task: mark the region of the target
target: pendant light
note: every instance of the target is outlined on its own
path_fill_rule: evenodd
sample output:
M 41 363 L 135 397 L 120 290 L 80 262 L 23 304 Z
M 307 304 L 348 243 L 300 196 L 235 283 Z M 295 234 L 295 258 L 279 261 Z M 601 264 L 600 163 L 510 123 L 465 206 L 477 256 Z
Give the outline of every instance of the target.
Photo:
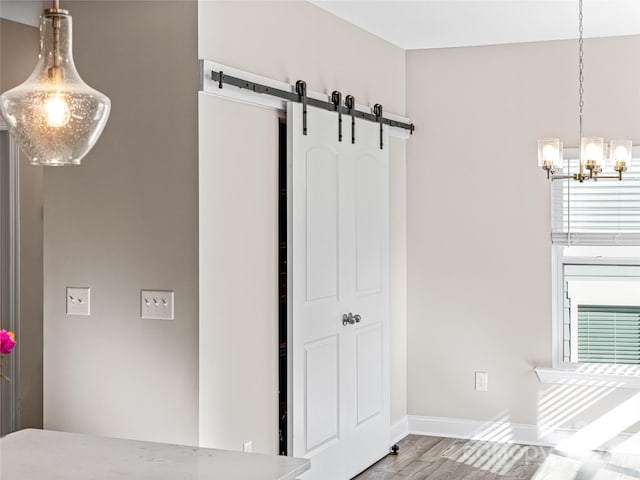
M 583 137 L 583 108 L 584 104 L 583 97 L 584 90 L 583 83 L 583 0 L 579 0 L 579 83 L 579 136 L 580 140 L 579 169 L 575 174 L 558 175 L 554 174 L 562 167 L 563 157 L 563 145 L 559 138 L 544 138 L 538 140 L 538 164 L 547 174 L 547 178 L 554 179 L 572 179 L 581 182 L 591 179 L 597 180 L 604 178 L 610 178 L 622 180 L 622 176 L 631 160 L 632 150 L 632 140 L 612 140 L 607 144 L 602 137 Z M 611 166 L 617 175 L 604 176 L 600 174 L 606 166 Z M 567 160 L 567 171 L 569 166 Z
M 40 52 L 38 62 L 30 77 L 22 84 L 0 95 L 0 110 L 10 133 L 21 149 L 29 158 L 32 164 L 54 166 L 79 165 L 81 160 L 92 148 L 100 136 L 106 124 L 110 110 L 110 101 L 108 97 L 87 85 L 80 77 L 73 62 L 72 47 L 72 19 L 67 10 L 60 9 L 58 0 L 54 0 L 52 8 L 44 10 L 40 18 Z

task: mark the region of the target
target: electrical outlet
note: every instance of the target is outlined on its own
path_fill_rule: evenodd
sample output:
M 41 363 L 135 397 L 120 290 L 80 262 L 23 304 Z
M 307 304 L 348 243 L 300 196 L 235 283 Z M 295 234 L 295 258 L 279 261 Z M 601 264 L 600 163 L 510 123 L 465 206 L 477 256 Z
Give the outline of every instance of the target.
M 66 311 L 67 315 L 75 315 L 90 316 L 90 288 L 86 287 L 66 287 Z
M 488 391 L 488 373 L 486 372 L 475 372 L 475 390 L 480 391 Z
M 151 319 L 174 320 L 174 291 L 161 291 L 141 290 L 141 318 Z
M 247 453 L 251 453 L 252 451 L 252 441 L 248 441 L 243 443 L 243 452 Z

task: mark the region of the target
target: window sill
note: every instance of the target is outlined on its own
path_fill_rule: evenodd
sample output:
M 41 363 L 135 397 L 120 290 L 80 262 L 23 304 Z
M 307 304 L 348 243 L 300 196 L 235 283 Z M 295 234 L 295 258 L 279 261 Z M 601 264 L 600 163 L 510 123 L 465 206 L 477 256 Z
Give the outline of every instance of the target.
M 536 373 L 541 383 L 550 384 L 582 385 L 604 387 L 609 388 L 632 389 L 640 390 L 640 371 L 635 368 L 623 370 L 619 373 L 611 373 L 611 367 L 595 367 L 591 366 L 583 367 L 581 366 L 576 368 L 535 368 Z

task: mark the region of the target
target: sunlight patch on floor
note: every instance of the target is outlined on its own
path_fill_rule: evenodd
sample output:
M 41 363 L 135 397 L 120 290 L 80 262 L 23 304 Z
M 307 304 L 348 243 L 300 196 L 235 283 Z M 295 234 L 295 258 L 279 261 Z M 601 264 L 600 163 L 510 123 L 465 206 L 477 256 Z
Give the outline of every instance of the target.
M 616 390 L 613 388 L 600 386 L 582 385 L 551 385 L 540 392 L 538 402 L 538 434 L 540 439 L 546 439 L 553 436 L 557 430 L 589 408 L 602 400 Z
M 458 450 L 456 454 L 447 456 L 451 460 L 471 466 L 478 469 L 500 475 L 505 475 L 509 474 L 516 463 L 529 463 L 531 458 L 539 458 L 541 447 L 521 445 L 517 445 L 506 443 L 478 442 L 470 441 Z
M 485 423 L 471 436 L 472 440 L 466 442 L 453 452 L 444 456 L 449 459 L 485 471 L 500 475 L 505 475 L 509 473 L 516 463 L 525 463 L 544 454 L 540 447 L 521 445 L 514 445 L 512 424 L 508 413 L 503 412 Z
M 628 454 L 635 454 L 640 455 L 640 432 L 638 432 L 614 447 L 612 450 L 613 453 Z
M 558 450 L 568 452 L 583 452 L 597 449 L 629 427 L 640 421 L 640 393 L 638 393 L 590 423 L 562 442 L 557 447 Z
M 563 479 L 567 480 L 574 479 L 582 467 L 582 462 L 579 460 L 561 456 L 552 453 L 547 458 L 543 464 L 538 470 L 532 479 L 533 480 L 542 480 Z

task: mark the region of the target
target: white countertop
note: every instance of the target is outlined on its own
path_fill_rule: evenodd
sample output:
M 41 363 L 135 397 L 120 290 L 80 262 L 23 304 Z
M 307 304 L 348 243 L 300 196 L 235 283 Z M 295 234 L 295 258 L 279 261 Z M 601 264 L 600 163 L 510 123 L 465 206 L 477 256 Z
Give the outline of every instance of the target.
M 256 454 L 99 437 L 86 435 L 29 429 L 13 433 L 0 439 L 0 479 L 8 480 L 293 480 L 310 468 L 310 460 L 272 455 Z

